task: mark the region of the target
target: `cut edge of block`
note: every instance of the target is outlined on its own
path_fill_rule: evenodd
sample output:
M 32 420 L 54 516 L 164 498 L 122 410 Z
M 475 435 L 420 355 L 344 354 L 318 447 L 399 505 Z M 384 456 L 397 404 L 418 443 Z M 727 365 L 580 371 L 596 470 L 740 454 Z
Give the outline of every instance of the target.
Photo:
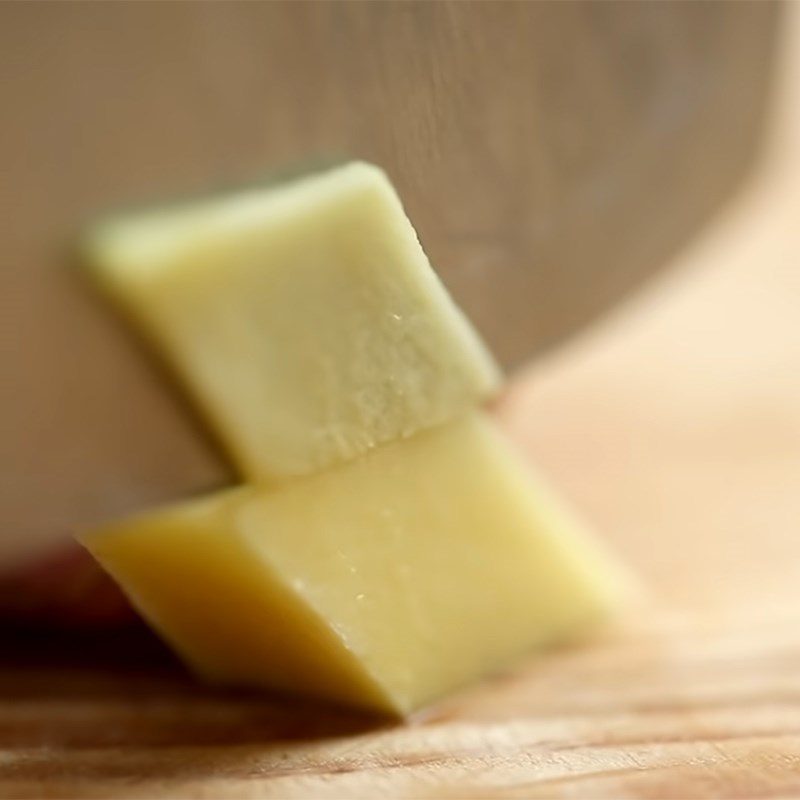
M 333 625 L 283 578 L 248 538 L 231 532 L 239 547 L 245 548 L 252 557 L 251 563 L 258 564 L 258 574 L 249 577 L 269 585 L 273 614 L 264 613 L 266 622 L 283 603 L 290 609 L 290 617 L 302 619 L 302 630 L 310 631 L 322 653 L 327 646 L 337 653 L 334 681 L 346 686 L 345 691 L 331 691 L 300 688 L 273 679 L 267 680 L 203 664 L 195 648 L 188 647 L 161 622 L 156 603 L 148 601 L 133 585 L 136 581 L 120 574 L 114 565 L 115 559 L 106 556 L 103 542 L 119 537 L 137 537 L 137 546 L 150 550 L 146 536 L 142 542 L 141 526 L 153 521 L 168 523 L 173 519 L 190 534 L 200 535 L 216 525 L 223 526 L 222 516 L 264 489 L 246 485 L 171 504 L 93 529 L 76 534 L 75 538 L 114 579 L 136 611 L 159 636 L 200 679 L 212 685 L 258 688 L 288 697 L 315 698 L 330 704 L 395 719 L 405 718 L 416 709 L 405 707 L 359 659 Z M 204 516 L 210 506 L 218 513 L 210 523 Z M 213 591 L 213 582 L 203 585 L 203 592 Z M 153 558 L 158 558 L 158 548 L 153 548 Z M 292 648 L 287 646 L 282 652 L 290 652 Z
M 264 224 L 277 224 L 307 204 L 309 195 L 318 203 L 329 202 L 337 193 L 383 182 L 396 195 L 390 181 L 382 169 L 366 161 L 352 160 L 263 185 L 247 185 L 211 195 L 189 198 L 182 202 L 108 215 L 85 229 L 79 248 L 88 267 L 113 286 L 115 282 L 131 283 L 146 279 L 166 263 L 186 257 L 186 232 L 191 229 L 193 241 L 207 242 L 217 237 L 243 232 Z M 206 228 L 198 233 L 198 223 L 202 223 Z
M 392 230 L 416 281 L 415 288 L 424 297 L 420 299 L 438 314 L 458 356 L 452 368 L 470 385 L 470 395 L 464 403 L 479 404 L 496 395 L 503 383 L 503 371 L 474 325 L 453 299 L 429 259 L 390 179 L 380 167 L 358 159 L 267 187 L 250 187 L 240 191 L 168 207 L 103 220 L 84 238 L 83 263 L 96 284 L 162 363 L 169 367 L 238 471 L 250 480 L 273 483 L 310 473 L 300 471 L 283 473 L 265 467 L 263 460 L 254 457 L 228 429 L 226 409 L 197 389 L 194 373 L 186 368 L 143 307 L 153 289 L 145 289 L 160 272 L 171 273 L 170 263 L 193 262 L 189 252 L 181 249 L 191 239 L 190 252 L 199 247 L 196 230 L 202 219 L 228 219 L 222 227 L 199 233 L 200 242 L 230 235 L 232 230 L 249 231 L 262 225 L 277 226 L 297 213 L 309 214 L 308 207 L 321 207 L 357 193 L 373 193 L 374 203 L 388 209 L 382 223 Z M 465 409 L 463 404 L 446 416 L 433 418 L 420 428 L 397 432 L 396 438 L 404 438 L 435 425 L 444 424 Z M 388 443 L 394 439 L 381 439 L 376 445 Z M 142 250 L 141 240 L 149 241 Z
M 502 370 L 472 323 L 451 296 L 430 260 L 391 180 L 382 168 L 364 160 L 352 160 L 265 186 L 252 186 L 175 205 L 112 215 L 87 228 L 79 247 L 81 262 L 101 289 L 135 319 L 140 316 L 128 295 L 140 284 L 148 283 L 170 264 L 189 257 L 218 238 L 248 231 L 264 225 L 277 226 L 299 212 L 307 212 L 309 205 L 324 206 L 351 192 L 375 192 L 375 202 L 391 206 L 393 213 L 387 218 L 406 249 L 407 260 L 414 265 L 418 276 L 439 307 L 447 313 L 450 326 L 465 348 L 471 351 L 480 366 L 485 397 L 498 390 L 503 378 Z M 199 222 L 206 227 L 198 233 Z

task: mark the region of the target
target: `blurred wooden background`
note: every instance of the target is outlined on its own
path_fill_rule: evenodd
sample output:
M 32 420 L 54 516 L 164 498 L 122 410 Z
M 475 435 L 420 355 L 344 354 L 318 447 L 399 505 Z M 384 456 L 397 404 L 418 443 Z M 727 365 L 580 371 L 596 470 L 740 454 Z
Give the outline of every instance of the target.
M 88 216 L 115 203 L 150 201 L 233 182 L 315 154 L 346 154 L 373 160 L 389 170 L 444 281 L 506 363 L 519 365 L 652 274 L 738 185 L 750 162 L 766 99 L 778 5 L 771 3 L 0 3 L 0 94 L 5 114 L 0 130 L 0 240 L 4 252 L 0 272 L 0 463 L 13 466 L 0 486 L 0 566 L 30 556 L 73 529 L 230 480 L 230 473 L 139 351 L 66 267 L 65 245 Z
M 689 798 L 786 797 L 800 794 L 800 275 L 800 18 L 794 11 L 783 33 L 788 42 L 767 150 L 743 195 L 658 281 L 588 336 L 561 349 L 523 376 L 498 408 L 498 418 L 643 575 L 650 597 L 603 640 L 532 661 L 456 696 L 407 726 L 372 729 L 364 719 L 260 696 L 218 693 L 195 686 L 151 646 L 132 650 L 114 640 L 93 644 L 76 640 L 44 647 L 5 657 L 0 672 L 0 795 L 12 797 L 449 798 Z

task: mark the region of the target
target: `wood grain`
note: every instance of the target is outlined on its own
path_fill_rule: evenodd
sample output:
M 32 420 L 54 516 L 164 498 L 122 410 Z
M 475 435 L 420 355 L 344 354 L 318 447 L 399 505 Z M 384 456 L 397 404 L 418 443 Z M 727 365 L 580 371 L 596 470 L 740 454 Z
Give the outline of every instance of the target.
M 15 467 L 0 485 L 0 565 L 35 557 L 76 529 L 230 481 L 232 473 L 149 362 L 64 263 L 66 244 L 91 215 L 116 204 L 150 202 L 233 183 L 317 154 L 343 154 L 372 160 L 388 169 L 444 281 L 506 363 L 518 364 L 588 319 L 661 265 L 730 193 L 749 165 L 761 123 L 779 7 L 773 3 L 47 3 L 0 3 L 0 101 L 5 112 L 0 131 L 3 179 L 0 183 L 0 380 L 4 389 L 0 419 L 0 462 Z
M 557 353 L 519 381 L 497 409 L 498 418 L 635 566 L 648 586 L 648 597 L 618 626 L 593 642 L 536 658 L 448 700 L 406 725 L 384 726 L 341 712 L 259 695 L 223 693 L 196 686 L 142 632 L 113 640 L 4 641 L 0 674 L 0 797 L 227 798 L 776 798 L 800 795 L 800 622 L 798 576 L 800 537 L 800 234 L 800 57 L 786 67 L 783 98 L 767 158 L 745 196 L 661 281 L 585 339 Z

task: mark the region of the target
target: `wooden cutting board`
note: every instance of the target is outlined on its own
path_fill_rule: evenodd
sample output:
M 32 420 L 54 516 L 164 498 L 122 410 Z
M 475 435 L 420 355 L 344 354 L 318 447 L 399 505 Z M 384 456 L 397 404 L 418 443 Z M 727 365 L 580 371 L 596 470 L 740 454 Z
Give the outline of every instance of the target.
M 639 570 L 650 594 L 625 620 L 593 642 L 533 659 L 451 698 L 407 725 L 378 725 L 360 717 L 261 695 L 224 693 L 197 686 L 142 633 L 90 641 L 3 641 L 0 671 L 0 797 L 410 798 L 657 797 L 671 798 L 782 797 L 800 793 L 800 307 L 800 180 L 800 117 L 795 112 L 800 71 L 790 66 L 783 113 L 758 178 L 722 221 L 688 252 L 673 272 L 592 334 L 521 379 L 497 409 L 498 418 Z

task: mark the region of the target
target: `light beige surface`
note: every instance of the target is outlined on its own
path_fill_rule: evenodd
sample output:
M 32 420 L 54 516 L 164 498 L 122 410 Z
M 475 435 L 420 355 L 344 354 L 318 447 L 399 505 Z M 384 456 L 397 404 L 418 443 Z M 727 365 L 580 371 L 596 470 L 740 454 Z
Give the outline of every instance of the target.
M 554 359 L 520 386 L 499 411 L 506 424 L 639 569 L 652 588 L 652 601 L 613 638 L 529 664 L 448 701 L 427 719 L 412 726 L 370 731 L 349 720 L 257 698 L 228 697 L 190 687 L 178 676 L 123 667 L 106 673 L 91 664 L 63 670 L 10 665 L 1 672 L 0 793 L 32 797 L 53 796 L 344 798 L 348 797 L 684 798 L 785 797 L 800 794 L 800 624 L 798 574 L 800 541 L 800 164 L 798 118 L 785 120 L 760 178 L 720 224 L 685 254 L 675 272 L 594 336 Z

